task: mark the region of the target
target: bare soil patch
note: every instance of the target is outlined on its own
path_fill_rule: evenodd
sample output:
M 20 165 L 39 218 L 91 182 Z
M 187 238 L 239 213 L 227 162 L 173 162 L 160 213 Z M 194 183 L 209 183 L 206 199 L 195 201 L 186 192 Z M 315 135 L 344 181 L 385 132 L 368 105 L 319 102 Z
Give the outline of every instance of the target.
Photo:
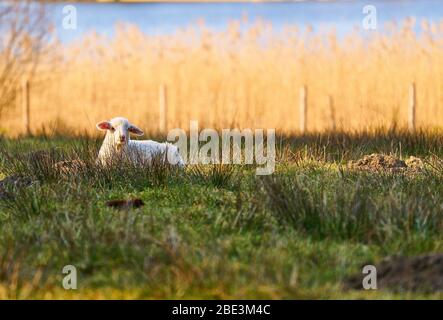
M 381 290 L 385 290 L 397 292 L 421 292 L 426 293 L 443 292 L 443 252 L 436 254 L 430 254 L 413 257 L 388 257 L 376 265 L 377 275 L 377 288 Z M 344 289 L 352 289 L 359 290 L 363 289 L 362 284 L 363 278 L 367 275 L 359 273 L 344 280 Z
M 106 202 L 106 206 L 121 210 L 125 210 L 139 208 L 145 205 L 142 199 L 136 198 L 135 199 L 125 200 L 111 200 Z

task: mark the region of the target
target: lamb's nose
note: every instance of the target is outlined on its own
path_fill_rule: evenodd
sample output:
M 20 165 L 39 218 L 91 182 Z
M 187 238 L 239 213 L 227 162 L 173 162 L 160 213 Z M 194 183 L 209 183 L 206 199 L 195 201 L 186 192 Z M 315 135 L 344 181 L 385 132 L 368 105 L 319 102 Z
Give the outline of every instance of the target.
M 126 138 L 125 136 L 120 136 L 120 142 L 125 142 Z

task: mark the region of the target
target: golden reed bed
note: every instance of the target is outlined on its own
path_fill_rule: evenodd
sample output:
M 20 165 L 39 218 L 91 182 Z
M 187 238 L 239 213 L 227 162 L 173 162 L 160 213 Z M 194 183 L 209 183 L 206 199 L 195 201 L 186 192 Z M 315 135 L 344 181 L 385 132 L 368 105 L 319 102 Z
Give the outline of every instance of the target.
M 167 128 L 179 127 L 188 129 L 190 120 L 199 120 L 200 127 L 223 128 L 274 128 L 283 133 L 298 132 L 300 124 L 300 87 L 304 85 L 308 88 L 307 130 L 320 131 L 332 128 L 334 118 L 336 129 L 359 130 L 376 127 L 407 126 L 409 85 L 414 81 L 417 89 L 417 113 L 416 122 L 418 127 L 435 128 L 443 125 L 443 20 L 438 24 L 410 20 L 390 25 L 388 35 L 374 31 L 353 32 L 341 40 L 330 31 L 314 33 L 310 30 L 289 26 L 282 30 L 273 30 L 272 25 L 265 22 L 250 23 L 233 21 L 224 32 L 209 31 L 203 23 L 190 27 L 171 36 L 152 36 L 143 34 L 136 26 L 118 25 L 113 39 L 91 33 L 73 45 L 53 47 L 49 62 L 41 66 L 30 83 L 30 99 L 31 131 L 44 127 L 72 128 L 76 131 L 95 133 L 95 122 L 117 115 L 125 116 L 151 133 L 159 130 L 159 87 L 165 85 L 167 92 Z M 5 111 L 0 130 L 9 135 L 16 135 L 23 132 L 22 111 L 20 107 Z M 414 24 L 419 24 L 420 32 L 414 33 Z M 330 97 L 335 105 L 332 113 L 330 106 Z

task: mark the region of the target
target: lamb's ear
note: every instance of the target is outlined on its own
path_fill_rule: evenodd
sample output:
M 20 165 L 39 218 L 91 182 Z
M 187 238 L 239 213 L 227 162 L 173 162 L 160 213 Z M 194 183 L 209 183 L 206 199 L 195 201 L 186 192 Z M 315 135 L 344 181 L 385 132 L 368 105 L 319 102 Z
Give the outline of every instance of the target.
M 108 121 L 104 121 L 97 123 L 96 126 L 99 130 L 110 130 L 112 127 L 111 123 Z
M 142 136 L 144 133 L 141 129 L 136 126 L 131 124 L 128 128 L 128 131 L 133 134 L 138 136 Z

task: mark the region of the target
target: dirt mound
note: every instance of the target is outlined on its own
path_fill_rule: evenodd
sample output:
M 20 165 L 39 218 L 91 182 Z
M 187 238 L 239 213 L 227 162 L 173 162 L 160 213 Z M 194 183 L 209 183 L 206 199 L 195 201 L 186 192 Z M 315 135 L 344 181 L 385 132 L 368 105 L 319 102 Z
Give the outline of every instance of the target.
M 373 154 L 364 156 L 364 157 L 358 160 L 349 161 L 348 166 L 349 168 L 358 170 L 375 171 L 401 172 L 410 171 L 418 171 L 423 169 L 424 165 L 422 160 L 418 158 L 412 156 L 405 161 L 399 159 L 392 155 L 377 154 L 375 153 Z
M 412 156 L 409 157 L 409 158 L 405 160 L 405 162 L 408 167 L 408 168 L 418 170 L 422 170 L 424 167 L 424 163 L 422 159 Z
M 428 293 L 443 292 L 443 253 L 441 254 L 431 254 L 414 257 L 390 257 L 383 260 L 376 266 L 377 274 L 377 288 L 380 290 L 388 290 L 398 292 L 403 291 Z M 348 278 L 344 282 L 344 288 L 349 289 L 362 290 L 362 281 L 366 274 L 360 274 Z
M 54 164 L 54 168 L 61 174 L 66 176 L 78 174 L 79 173 L 86 168 L 86 164 L 81 160 L 66 160 L 64 161 L 60 161 Z

